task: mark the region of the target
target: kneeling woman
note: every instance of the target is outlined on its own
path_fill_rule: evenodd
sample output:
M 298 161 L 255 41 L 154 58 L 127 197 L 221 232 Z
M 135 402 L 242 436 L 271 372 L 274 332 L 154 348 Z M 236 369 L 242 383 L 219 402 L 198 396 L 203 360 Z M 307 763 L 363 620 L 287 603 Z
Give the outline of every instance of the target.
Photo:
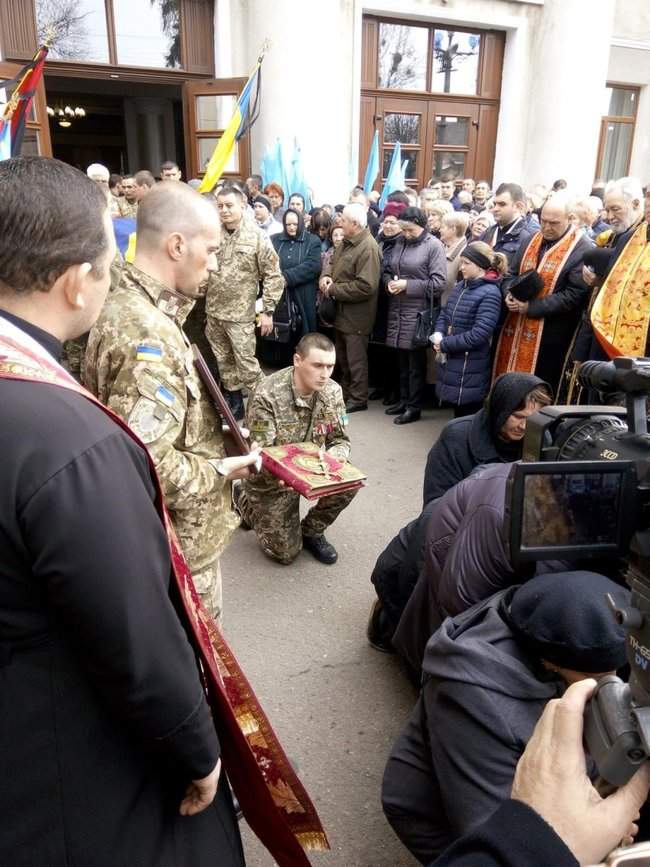
M 402 842 L 422 864 L 429 865 L 451 842 L 482 823 L 510 794 L 516 765 L 548 700 L 561 696 L 568 685 L 577 680 L 611 674 L 625 662 L 625 632 L 616 624 L 605 598 L 609 592 L 619 604 L 628 604 L 629 592 L 603 576 L 589 571 L 538 575 L 525 584 L 499 592 L 460 615 L 446 619 L 429 640 L 424 657 L 422 692 L 409 722 L 395 743 L 384 774 L 382 800 L 385 815 Z
M 454 287 L 436 322 L 435 333 L 430 338 L 439 357 L 440 367 L 436 389 L 441 404 L 453 407 L 455 417 L 473 414 L 479 410 L 489 390 L 491 375 L 491 344 L 494 333 L 499 323 L 502 305 L 500 282 L 507 269 L 508 262 L 504 254 L 494 252 L 487 243 L 475 242 L 466 247 L 461 255 L 459 268 L 462 278 Z

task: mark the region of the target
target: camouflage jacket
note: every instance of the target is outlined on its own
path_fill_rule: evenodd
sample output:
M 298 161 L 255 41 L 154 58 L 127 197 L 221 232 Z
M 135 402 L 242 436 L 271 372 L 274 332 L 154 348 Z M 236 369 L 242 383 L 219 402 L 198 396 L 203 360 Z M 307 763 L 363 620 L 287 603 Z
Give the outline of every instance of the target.
M 85 360 L 84 385 L 105 404 L 125 419 L 148 448 L 156 465 L 167 503 L 183 546 L 183 536 L 201 534 L 209 526 L 211 531 L 203 547 L 221 553 L 238 521 L 230 502 L 230 485 L 209 461 L 225 456 L 220 420 L 193 364 L 189 343 L 182 331 L 182 325 L 194 302 L 175 293 L 131 264 L 125 263 L 119 287 L 108 296 L 100 317 L 91 330 Z
M 114 214 L 111 209 L 111 216 L 128 217 L 135 218 L 137 217 L 138 201 L 130 203 L 122 196 L 116 199 L 117 203 L 117 209 L 118 213 Z
M 284 279 L 281 273 L 278 256 L 266 234 L 251 219 L 243 218 L 238 229 L 231 233 L 223 230 L 217 254 L 217 270 L 210 275 L 207 292 L 206 309 L 209 316 L 227 321 L 250 322 L 255 319 L 255 303 L 260 282 L 262 286 L 264 312 L 272 314 L 284 290 Z
M 271 374 L 262 381 L 248 402 L 247 415 L 247 425 L 251 432 L 251 438 L 262 447 L 282 444 L 312 441 L 323 447 L 336 458 L 343 460 L 349 459 L 351 445 L 347 430 L 348 422 L 341 387 L 331 379 L 322 391 L 308 398 L 302 396 L 295 390 L 292 366 Z M 277 489 L 277 482 L 270 474 L 264 472 L 247 480 L 247 486 L 259 491 Z

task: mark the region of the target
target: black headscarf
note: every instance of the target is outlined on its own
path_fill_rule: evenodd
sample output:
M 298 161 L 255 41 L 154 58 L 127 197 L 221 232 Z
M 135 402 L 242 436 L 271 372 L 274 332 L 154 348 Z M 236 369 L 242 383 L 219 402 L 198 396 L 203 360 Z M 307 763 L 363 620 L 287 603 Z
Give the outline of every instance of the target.
M 506 441 L 500 438 L 499 433 L 509 416 L 519 409 L 523 404 L 528 393 L 538 386 L 545 386 L 551 395 L 550 386 L 542 379 L 531 374 L 512 372 L 499 375 L 492 388 L 486 406 L 486 411 L 490 435 L 502 459 L 509 461 L 515 461 L 521 458 L 523 446 L 523 441 Z
M 303 215 L 295 209 L 289 208 L 284 213 L 282 218 L 283 224 L 284 234 L 289 240 L 294 240 L 294 238 L 288 234 L 286 226 L 286 219 L 288 215 L 292 214 L 296 216 L 298 220 L 298 225 L 295 240 L 300 240 L 305 230 L 304 219 Z

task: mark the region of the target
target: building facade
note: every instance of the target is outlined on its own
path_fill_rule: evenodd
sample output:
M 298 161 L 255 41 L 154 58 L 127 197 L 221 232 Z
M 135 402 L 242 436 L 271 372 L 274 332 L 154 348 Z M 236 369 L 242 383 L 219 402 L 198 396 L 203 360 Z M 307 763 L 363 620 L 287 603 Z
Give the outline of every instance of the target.
M 0 77 L 32 54 L 39 39 L 58 25 L 27 146 L 82 166 L 94 160 L 105 162 L 115 171 L 157 170 L 162 159 L 177 159 L 188 177 L 200 175 L 231 113 L 235 98 L 264 43 L 269 42 L 262 73 L 261 110 L 250 137 L 240 147 L 228 169 L 232 175 L 245 175 L 259 167 L 264 150 L 280 138 L 287 144 L 299 140 L 306 176 L 318 200 L 344 200 L 351 185 L 362 178 L 375 129 L 381 141 L 380 166 L 385 175 L 396 140 L 401 142 L 409 184 L 422 187 L 430 177 L 448 173 L 492 181 L 517 180 L 530 187 L 564 177 L 572 188 L 588 192 L 594 179 L 634 174 L 650 182 L 650 6 L 638 0 L 421 0 L 188 0 L 0 0 Z M 86 116 L 61 126 L 64 109 L 82 109 Z M 70 16 L 61 30 L 61 10 Z

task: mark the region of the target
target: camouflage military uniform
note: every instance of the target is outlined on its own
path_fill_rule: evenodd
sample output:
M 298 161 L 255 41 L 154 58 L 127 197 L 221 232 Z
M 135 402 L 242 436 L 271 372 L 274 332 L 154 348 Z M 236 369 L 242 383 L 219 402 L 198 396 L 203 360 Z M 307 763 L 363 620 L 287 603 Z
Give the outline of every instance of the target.
M 260 281 L 263 285 L 263 311 L 272 314 L 284 290 L 284 280 L 280 270 L 278 256 L 266 234 L 251 220 L 243 217 L 239 227 L 232 233 L 223 230 L 217 256 L 217 270 L 210 275 L 206 299 L 207 324 L 206 335 L 214 351 L 224 387 L 229 391 L 239 391 L 243 386 L 252 391 L 263 376 L 255 354 L 255 307 Z
M 80 382 L 82 381 L 85 355 L 88 339 L 89 332 L 75 338 L 70 339 L 64 342 L 62 359 L 61 360 L 62 365 Z M 123 260 L 118 250 L 116 253 L 114 259 L 110 267 L 110 291 L 113 291 L 118 286 L 121 276 Z
M 127 262 L 118 288 L 109 295 L 99 318 L 90 333 L 85 362 L 85 385 L 105 404 L 125 419 L 148 448 L 156 465 L 176 533 L 193 574 L 197 589 L 213 616 L 218 617 L 221 611 L 221 583 L 218 560 L 239 520 L 232 508 L 230 483 L 218 473 L 212 461 L 225 457 L 220 420 L 194 368 L 188 341 L 180 329 L 194 301 L 173 292 Z
M 323 390 L 306 399 L 296 392 L 293 380 L 293 366 L 270 375 L 260 384 L 248 404 L 247 425 L 251 431 L 251 438 L 263 446 L 312 441 L 326 448 L 332 456 L 344 460 L 349 459 L 350 441 L 347 432 L 347 418 L 340 385 L 330 380 Z M 238 505 L 245 521 L 253 527 L 264 551 L 271 558 L 286 564 L 295 559 L 302 547 L 302 536 L 320 536 L 351 501 L 357 491 L 341 493 L 321 498 L 300 523 L 299 512 L 300 494 L 281 486 L 275 477 L 263 470 L 260 474 L 245 481 Z
M 137 218 L 138 202 L 136 201 L 132 202 L 128 202 L 124 196 L 117 198 L 118 206 L 118 214 L 114 215 L 111 211 L 111 216 L 128 217 L 133 218 Z

